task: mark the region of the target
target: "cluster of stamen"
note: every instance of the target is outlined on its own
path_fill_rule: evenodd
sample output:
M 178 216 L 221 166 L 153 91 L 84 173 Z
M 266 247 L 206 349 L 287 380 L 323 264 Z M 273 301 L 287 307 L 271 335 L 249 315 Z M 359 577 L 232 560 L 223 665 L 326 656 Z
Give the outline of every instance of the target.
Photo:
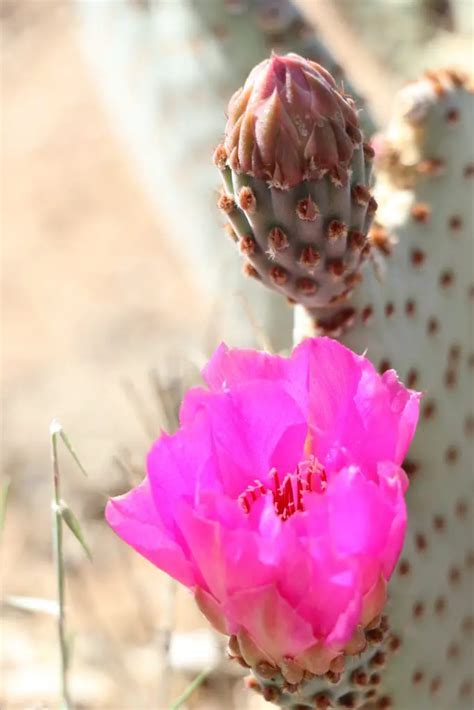
M 270 472 L 270 485 L 265 486 L 261 481 L 256 480 L 254 484 L 247 487 L 245 491 L 238 498 L 239 503 L 246 514 L 250 512 L 252 505 L 261 497 L 268 493 L 272 495 L 275 512 L 284 521 L 296 512 L 304 510 L 303 501 L 303 493 L 324 493 L 327 486 L 327 479 L 325 469 L 313 455 L 298 465 L 295 472 L 286 474 L 281 482 L 278 472 L 274 467 Z

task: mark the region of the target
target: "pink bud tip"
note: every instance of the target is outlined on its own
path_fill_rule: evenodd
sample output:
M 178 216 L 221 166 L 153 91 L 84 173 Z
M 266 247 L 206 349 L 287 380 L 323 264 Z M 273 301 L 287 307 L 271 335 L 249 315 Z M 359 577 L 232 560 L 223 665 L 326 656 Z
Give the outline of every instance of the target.
M 273 55 L 253 69 L 243 87 L 236 92 L 229 102 L 229 116 L 225 133 L 225 147 L 232 169 L 270 181 L 275 187 L 290 188 L 305 179 L 318 179 L 328 172 L 339 175 L 347 171 L 355 148 L 362 140 L 356 111 L 352 100 L 339 91 L 333 78 L 321 65 L 294 54 L 282 56 Z

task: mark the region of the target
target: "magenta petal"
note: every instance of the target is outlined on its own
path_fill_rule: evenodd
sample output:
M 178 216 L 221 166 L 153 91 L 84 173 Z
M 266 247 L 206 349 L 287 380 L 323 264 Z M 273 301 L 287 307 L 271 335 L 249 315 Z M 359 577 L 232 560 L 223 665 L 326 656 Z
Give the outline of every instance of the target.
M 392 508 L 390 530 L 383 559 L 382 572 L 387 581 L 392 574 L 402 550 L 407 524 L 407 514 L 404 494 L 408 485 L 408 481 L 406 475 L 402 469 L 390 463 L 384 463 L 379 466 L 380 487 L 381 493 L 390 504 Z
M 329 645 L 342 645 L 349 641 L 353 634 L 361 615 L 362 603 L 359 595 L 353 595 L 339 616 L 332 630 L 326 637 L 326 643 Z
M 301 535 L 296 516 L 283 523 L 276 513 L 271 500 L 267 498 L 260 515 L 259 536 L 259 560 L 272 568 L 272 575 L 278 589 L 282 596 L 295 607 L 307 593 L 308 586 L 311 582 L 312 576 L 312 561 L 307 549 L 305 535 Z
M 203 519 L 195 513 L 188 503 L 181 501 L 178 505 L 176 512 L 176 519 L 194 563 L 199 571 L 201 578 L 199 585 L 208 589 L 217 600 L 221 600 L 225 597 L 226 589 L 225 569 L 226 565 L 225 558 L 225 552 L 222 547 L 219 523 Z
M 392 523 L 385 553 L 382 565 L 382 572 L 385 579 L 389 580 L 392 575 L 401 553 L 403 546 L 407 524 L 406 511 L 403 506 L 397 513 Z
M 269 460 L 269 470 L 274 468 L 283 473 L 291 472 L 295 467 L 295 461 L 299 458 L 304 457 L 304 448 L 308 432 L 308 424 L 303 420 L 298 423 L 293 424 L 289 424 L 274 447 Z
M 339 445 L 343 446 L 347 444 L 345 436 L 349 428 L 352 432 L 351 437 L 362 437 L 363 427 L 353 401 L 361 374 L 361 370 L 353 353 L 336 342 L 328 338 L 306 339 L 294 351 L 292 359 L 295 394 L 305 404 L 308 420 L 313 433 L 313 451 L 323 459 L 331 449 Z
M 235 594 L 225 603 L 225 612 L 232 619 L 248 631 L 257 645 L 266 653 L 277 660 L 282 658 L 282 650 L 285 649 L 285 655 L 294 656 L 312 646 L 316 640 L 309 623 L 303 619 L 279 593 L 273 585 L 250 589 Z
M 196 417 L 189 425 L 171 436 L 164 434 L 157 440 L 148 455 L 147 466 L 151 489 L 155 502 L 157 513 L 172 532 L 174 524 L 175 501 L 183 499 L 191 501 L 198 499 L 200 489 L 221 492 L 220 478 L 217 472 L 215 459 L 212 455 L 212 440 L 210 427 L 206 417 Z
M 106 507 L 105 517 L 108 523 L 120 538 L 155 565 L 188 587 L 195 586 L 195 576 L 190 562 L 179 545 L 169 535 L 162 525 L 153 501 L 148 480 L 146 478 L 139 486 L 126 494 L 109 500 Z
M 362 441 L 358 443 L 359 454 L 361 462 L 365 462 L 371 473 L 375 471 L 379 462 L 386 460 L 401 464 L 413 436 L 418 421 L 420 393 L 408 390 L 398 381 L 394 371 L 387 372 L 381 378 L 369 361 L 365 361 L 363 372 L 357 393 L 355 403 L 364 423 L 365 435 Z
M 246 383 L 230 392 L 199 397 L 192 391 L 192 399 L 184 402 L 185 419 L 188 423 L 200 416 L 207 418 L 212 434 L 212 455 L 220 473 L 226 494 L 236 498 L 249 485 L 257 479 L 266 479 L 273 465 L 285 471 L 294 469 L 304 452 L 304 443 L 307 429 L 303 415 L 298 405 L 278 382 L 259 381 Z M 284 448 L 280 443 L 283 438 L 285 442 Z
M 370 361 L 328 338 L 306 339 L 295 349 L 291 361 L 294 368 L 292 375 L 293 395 L 307 413 L 308 419 L 314 433 L 313 447 L 316 454 L 323 460 L 331 451 L 340 447 L 348 452 L 351 462 L 359 466 L 365 475 L 375 479 L 378 461 L 389 460 L 400 465 L 415 429 L 418 417 L 420 395 L 403 387 L 396 379 L 395 373 L 382 377 L 376 371 Z
M 412 390 L 408 390 L 400 383 L 394 370 L 388 370 L 382 376 L 382 380 L 388 391 L 391 410 L 395 416 L 399 416 L 397 431 L 398 437 L 395 447 L 395 455 L 394 462 L 399 464 L 403 461 L 414 436 L 419 416 L 419 404 L 421 397 L 421 393 Z
M 211 391 L 223 391 L 231 389 L 246 382 L 262 379 L 266 379 L 274 381 L 283 377 L 288 368 L 288 359 L 249 349 L 229 349 L 223 342 L 214 353 L 202 372 L 203 376 Z
M 176 511 L 176 519 L 191 556 L 202 576 L 202 585 L 206 586 L 217 600 L 221 602 L 236 591 L 257 585 L 267 584 L 274 579 L 275 569 L 260 558 L 259 545 L 263 543 L 258 534 L 251 529 L 228 529 L 226 525 L 202 517 L 187 504 L 183 502 Z
M 366 479 L 358 469 L 353 468 L 342 472 L 333 478 L 327 494 L 330 514 L 330 528 L 333 542 L 340 553 L 346 555 L 363 554 L 376 556 L 381 555 L 386 545 L 392 520 L 392 509 L 384 499 L 380 492 L 378 485 L 371 481 Z
M 232 629 L 230 628 L 219 604 L 210 594 L 198 586 L 195 591 L 195 600 L 199 608 L 202 613 L 216 630 L 223 634 L 227 634 L 234 633 L 236 629 Z
M 312 576 L 305 595 L 298 605 L 297 610 L 305 619 L 310 620 L 316 637 L 320 639 L 327 639 L 339 623 L 337 634 L 339 638 L 349 638 L 358 622 L 362 603 L 362 591 L 360 587 L 357 564 L 352 560 L 337 555 L 328 542 L 312 541 L 309 547 L 308 553 L 312 560 Z

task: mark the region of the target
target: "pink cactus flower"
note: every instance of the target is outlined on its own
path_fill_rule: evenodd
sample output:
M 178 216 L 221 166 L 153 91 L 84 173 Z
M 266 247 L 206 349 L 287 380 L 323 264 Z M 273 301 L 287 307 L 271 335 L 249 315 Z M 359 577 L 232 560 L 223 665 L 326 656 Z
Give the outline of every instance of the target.
M 363 631 L 380 613 L 386 601 L 386 587 L 402 549 L 406 523 L 405 493 L 408 479 L 400 467 L 416 429 L 420 395 L 403 387 L 393 370 L 379 375 L 369 361 L 329 338 L 313 338 L 297 346 L 289 358 L 248 350 L 232 350 L 221 344 L 202 373 L 208 387 L 189 390 L 181 407 L 181 428 L 173 435 L 162 434 L 149 453 L 147 478 L 136 489 L 109 501 L 105 517 L 118 535 L 152 563 L 191 589 L 204 615 L 223 633 L 237 636 L 249 662 L 263 660 L 278 665 L 291 659 L 312 673 L 324 673 L 337 655 L 360 651 L 364 641 Z

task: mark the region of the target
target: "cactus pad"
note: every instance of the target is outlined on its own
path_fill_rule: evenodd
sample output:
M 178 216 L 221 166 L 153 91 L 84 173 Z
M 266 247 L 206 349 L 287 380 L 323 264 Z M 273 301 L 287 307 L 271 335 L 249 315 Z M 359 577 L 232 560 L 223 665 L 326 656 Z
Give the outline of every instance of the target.
M 421 419 L 405 468 L 412 481 L 407 496 L 409 526 L 404 552 L 390 587 L 390 599 L 387 611 L 392 630 L 400 644 L 400 652 L 388 661 L 371 708 L 391 707 L 403 710 L 467 710 L 473 707 L 472 655 L 474 546 L 472 537 L 473 513 L 474 408 L 473 403 L 474 356 L 473 349 L 473 216 L 474 142 L 471 135 L 474 123 L 474 96 L 467 80 L 456 72 L 434 72 L 405 88 L 398 98 L 398 109 L 384 139 L 375 142 L 380 170 L 376 192 L 380 204 L 379 253 L 377 273 L 368 268 L 352 302 L 351 326 L 340 338 L 354 350 L 366 353 L 383 370 L 393 366 L 407 384 L 425 392 Z M 336 308 L 327 321 L 331 327 L 344 322 Z M 326 330 L 325 323 L 318 322 L 319 329 Z

